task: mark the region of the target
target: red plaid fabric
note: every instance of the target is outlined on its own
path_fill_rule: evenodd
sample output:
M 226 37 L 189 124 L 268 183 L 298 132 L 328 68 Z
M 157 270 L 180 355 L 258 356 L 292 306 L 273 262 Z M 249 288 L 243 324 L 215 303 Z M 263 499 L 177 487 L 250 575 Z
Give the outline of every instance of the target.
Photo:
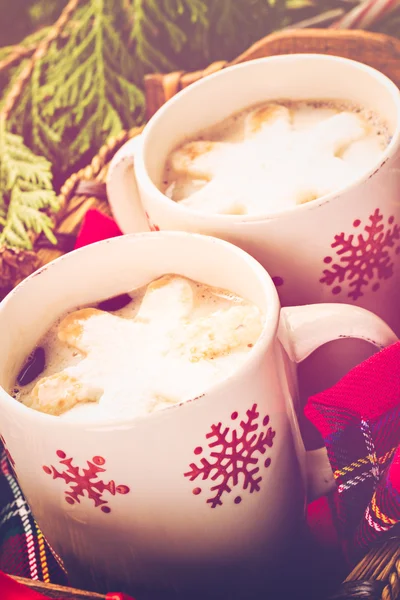
M 45 582 L 55 582 L 65 586 L 67 577 L 60 561 L 52 552 L 45 540 L 33 517 L 29 507 L 20 489 L 3 447 L 0 442 L 0 570 L 15 575 L 35 580 L 41 580 Z M 0 594 L 0 599 L 4 600 L 4 596 Z
M 368 549 L 382 538 L 399 533 L 395 529 L 400 519 L 400 341 L 376 354 L 352 370 L 333 387 L 309 399 L 305 411 L 306 415 L 322 434 L 337 485 L 335 497 L 335 514 L 339 535 L 343 542 L 345 552 L 349 559 L 358 560 Z

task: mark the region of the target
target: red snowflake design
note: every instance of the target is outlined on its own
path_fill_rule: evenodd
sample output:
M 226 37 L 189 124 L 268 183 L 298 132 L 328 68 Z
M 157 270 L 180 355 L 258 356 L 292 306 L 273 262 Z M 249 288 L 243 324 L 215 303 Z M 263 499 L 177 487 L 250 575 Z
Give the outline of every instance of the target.
M 386 225 L 383 217 L 378 208 L 369 218 L 370 223 L 364 226 L 363 233 L 356 235 L 350 233 L 347 237 L 344 232 L 335 236 L 334 241 L 331 246 L 340 258 L 339 262 L 332 264 L 330 268 L 324 270 L 320 282 L 329 285 L 337 284 L 332 288 L 332 294 L 337 295 L 342 291 L 342 283 L 347 281 L 349 290 L 347 296 L 355 301 L 364 294 L 364 289 L 372 283 L 372 291 L 377 291 L 380 286 L 379 280 L 388 280 L 394 273 L 393 253 L 389 250 L 395 247 L 395 253 L 399 255 L 400 226 L 394 223 L 394 216 L 389 217 Z M 327 256 L 323 259 L 325 264 L 331 264 L 333 260 L 332 256 Z M 361 221 L 357 219 L 353 223 L 354 228 L 360 227 Z
M 210 453 L 210 460 L 206 458 L 200 458 L 200 465 L 190 463 L 190 470 L 183 475 L 193 481 L 200 477 L 204 480 L 216 481 L 215 485 L 210 488 L 210 492 L 215 493 L 206 501 L 214 508 L 222 503 L 221 498 L 224 493 L 230 493 L 233 487 L 240 485 L 239 480 L 240 475 L 243 490 L 249 489 L 250 493 L 260 490 L 260 483 L 262 479 L 258 465 L 260 456 L 266 453 L 266 447 L 271 448 L 276 433 L 271 427 L 267 428 L 270 419 L 267 414 L 262 421 L 262 426 L 267 429 L 256 433 L 260 425 L 256 403 L 246 413 L 248 419 L 240 421 L 240 430 L 228 427 L 223 428 L 221 423 L 211 426 L 211 430 L 206 436 L 206 440 L 214 440 L 207 443 L 210 449 L 217 449 Z M 201 455 L 204 449 L 199 446 L 194 449 L 194 455 Z M 194 495 L 199 495 L 202 491 L 199 486 L 192 490 Z M 264 467 L 269 467 L 271 463 L 271 458 L 265 458 Z M 233 412 L 230 419 L 234 422 L 238 417 L 238 412 Z M 233 501 L 238 505 L 242 500 L 241 496 L 236 496 Z
M 7 447 L 4 437 L 1 434 L 0 436 L 0 441 L 4 448 L 4 451 L 11 466 L 14 471 L 15 465 L 15 463 Z
M 158 225 L 152 223 L 152 222 L 148 213 L 146 211 L 145 214 L 149 225 L 149 227 L 152 232 L 156 231 L 160 231 L 160 229 Z
M 100 507 L 104 513 L 110 513 L 111 509 L 108 505 L 108 501 L 103 499 L 104 492 L 108 492 L 114 497 L 116 493 L 124 495 L 130 493 L 130 488 L 125 485 L 118 485 L 112 480 L 107 484 L 99 478 L 99 473 L 104 473 L 106 469 L 102 468 L 106 461 L 103 457 L 99 456 L 92 457 L 92 461 L 87 461 L 87 468 L 80 468 L 73 465 L 73 458 L 67 458 L 66 453 L 58 449 L 56 453 L 59 458 L 59 463 L 65 468 L 60 472 L 53 466 L 43 466 L 43 469 L 46 474 L 53 476 L 53 479 L 62 479 L 70 486 L 65 493 L 65 499 L 68 504 L 80 503 L 80 498 L 85 496 L 94 502 L 94 507 Z

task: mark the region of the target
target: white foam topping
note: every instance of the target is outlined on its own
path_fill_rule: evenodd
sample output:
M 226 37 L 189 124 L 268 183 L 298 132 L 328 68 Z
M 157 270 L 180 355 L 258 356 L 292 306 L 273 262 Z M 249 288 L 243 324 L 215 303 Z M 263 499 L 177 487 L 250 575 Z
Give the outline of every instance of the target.
M 346 186 L 377 163 L 389 140 L 384 124 L 374 122 L 371 116 L 351 110 L 340 110 L 336 107 L 300 102 L 287 106 L 277 103 L 271 103 L 248 111 L 205 133 L 203 137 L 212 139 L 190 141 L 171 153 L 166 169 L 164 190 L 167 195 L 183 205 L 202 212 L 218 214 L 268 214 L 316 199 Z
M 70 420 L 86 421 L 132 417 L 157 410 L 198 396 L 215 383 L 224 379 L 241 365 L 260 335 L 262 327 L 262 313 L 256 306 L 236 296 L 222 293 L 179 276 L 166 276 L 149 284 L 136 312 L 131 306 L 125 312 L 125 317 L 92 308 L 85 308 L 68 314 L 47 337 L 48 342 L 57 333 L 57 343 L 49 346 L 53 353 L 49 358 L 49 368 L 28 388 L 19 390 L 18 398 L 32 408 Z M 69 355 L 62 352 L 65 345 L 69 350 Z

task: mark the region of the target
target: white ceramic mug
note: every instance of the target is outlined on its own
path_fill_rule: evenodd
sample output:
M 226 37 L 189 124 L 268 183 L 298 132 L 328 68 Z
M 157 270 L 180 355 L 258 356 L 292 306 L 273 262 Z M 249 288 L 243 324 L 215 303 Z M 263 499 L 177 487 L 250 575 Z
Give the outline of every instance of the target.
M 293 537 L 303 519 L 306 500 L 306 455 L 295 416 L 296 390 L 295 366 L 320 345 L 342 336 L 363 338 L 380 348 L 397 340 L 390 328 L 378 317 L 358 307 L 330 304 L 281 309 L 273 280 L 254 258 L 230 243 L 206 236 L 177 232 L 162 232 L 120 237 L 95 244 L 58 258 L 21 283 L 0 305 L 0 329 L 2 333 L 2 352 L 0 358 L 0 431 L 22 489 L 43 532 L 54 550 L 63 558 L 75 586 L 136 592 L 137 587 L 207 590 L 208 598 L 213 590 L 239 589 L 243 580 L 250 589 L 293 542 Z M 113 422 L 73 423 L 27 408 L 8 394 L 25 359 L 48 328 L 65 311 L 142 286 L 161 275 L 173 272 L 213 286 L 224 287 L 254 302 L 266 312 L 263 331 L 245 363 L 235 373 L 194 400 L 137 418 Z M 324 493 L 333 481 L 326 454 L 324 462 L 310 476 L 313 495 Z
M 400 92 L 393 82 L 381 73 L 363 64 L 347 59 L 325 55 L 294 54 L 259 59 L 228 68 L 205 78 L 183 90 L 165 104 L 150 120 L 141 136 L 125 144 L 112 161 L 108 178 L 108 195 L 115 218 L 124 233 L 158 229 L 181 230 L 213 235 L 234 243 L 254 256 L 268 271 L 276 283 L 282 306 L 324 302 L 344 302 L 367 308 L 380 316 L 400 335 L 399 291 L 400 287 L 400 170 L 399 158 L 400 132 Z M 344 189 L 308 203 L 264 217 L 204 214 L 170 201 L 159 189 L 166 157 L 178 143 L 237 111 L 260 102 L 278 98 L 350 100 L 374 111 L 386 119 L 392 132 L 392 139 L 379 163 Z M 339 341 L 320 351 L 300 371 L 304 397 L 331 385 L 350 368 L 368 356 L 372 350 L 360 342 Z M 331 369 L 321 368 L 329 362 Z

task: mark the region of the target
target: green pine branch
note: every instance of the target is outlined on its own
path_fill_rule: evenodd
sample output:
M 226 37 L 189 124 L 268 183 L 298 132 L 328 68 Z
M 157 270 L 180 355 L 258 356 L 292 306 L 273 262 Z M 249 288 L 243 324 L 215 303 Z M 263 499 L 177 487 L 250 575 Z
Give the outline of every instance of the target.
M 44 158 L 36 156 L 31 150 L 24 145 L 22 138 L 6 131 L 4 122 L 0 120 L 0 245 L 6 245 L 28 249 L 32 248 L 31 232 L 38 234 L 43 233 L 53 243 L 57 243 L 52 230 L 54 224 L 47 213 L 57 211 L 59 207 L 57 198 L 52 186 L 52 177 L 50 163 Z
M 16 133 L 23 134 L 25 123 L 30 122 L 29 133 L 24 139 L 36 153 L 42 154 L 51 160 L 57 170 L 64 172 L 76 165 L 82 157 L 91 152 L 95 153 L 108 137 L 118 134 L 123 128 L 130 128 L 144 119 L 144 95 L 136 82 L 140 80 L 140 71 L 119 30 L 115 25 L 115 15 L 119 15 L 122 7 L 122 0 L 93 0 L 83 3 L 65 30 L 66 40 L 62 39 L 52 44 L 44 57 L 36 61 L 29 83 L 11 117 L 11 127 Z
M 48 34 L 49 28 L 46 27 L 26 37 L 21 43 L 16 46 L 9 46 L 0 48 L 0 90 L 4 93 L 0 93 L 0 111 L 8 89 L 10 89 L 22 71 L 34 50 L 43 38 Z
M 143 74 L 157 71 L 164 72 L 183 67 L 178 59 L 185 48 L 194 44 L 202 48 L 204 38 L 209 25 L 207 0 L 130 0 L 129 5 L 131 13 L 131 21 L 132 25 L 130 37 L 130 42 L 141 67 Z
M 67 3 L 67 0 L 35 0 L 29 4 L 28 14 L 32 22 L 33 27 L 41 27 L 45 23 L 53 23 Z

